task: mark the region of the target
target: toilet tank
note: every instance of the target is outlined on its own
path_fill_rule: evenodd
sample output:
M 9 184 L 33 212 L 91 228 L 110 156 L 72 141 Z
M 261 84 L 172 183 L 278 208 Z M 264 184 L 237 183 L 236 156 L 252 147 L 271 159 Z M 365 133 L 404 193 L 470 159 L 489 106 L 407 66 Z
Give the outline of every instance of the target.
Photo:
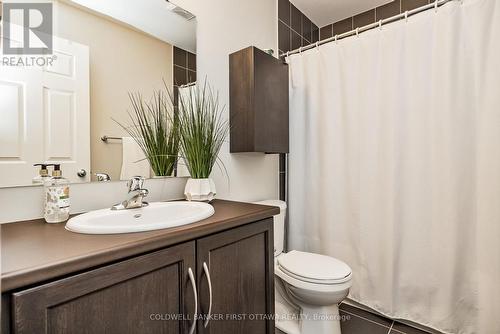
M 280 208 L 280 213 L 274 216 L 274 256 L 280 255 L 284 250 L 285 226 L 285 218 L 287 205 L 286 202 L 278 200 L 263 200 L 265 201 L 254 202 L 254 204 L 257 204 L 271 206 L 275 206 Z

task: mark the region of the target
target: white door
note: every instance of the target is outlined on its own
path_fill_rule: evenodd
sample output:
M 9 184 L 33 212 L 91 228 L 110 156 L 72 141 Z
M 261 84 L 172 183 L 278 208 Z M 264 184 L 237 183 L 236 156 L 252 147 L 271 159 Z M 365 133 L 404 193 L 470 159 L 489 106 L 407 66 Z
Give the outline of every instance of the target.
M 66 40 L 54 37 L 54 54 L 56 58 L 51 66 L 44 67 L 32 66 L 22 66 L 14 67 L 0 66 L 0 186 L 30 185 L 32 179 L 39 171 L 31 165 L 37 163 L 60 163 L 64 176 L 73 182 L 82 182 L 90 180 L 90 175 L 78 178 L 77 171 L 83 169 L 90 173 L 90 134 L 89 79 L 89 51 L 87 46 Z
M 40 141 L 43 136 L 43 116 L 41 110 L 42 93 L 41 95 L 42 70 L 28 67 L 16 67 L 0 66 L 0 186 L 9 186 L 29 184 L 37 171 L 32 165 L 35 163 L 44 161 Z
M 90 181 L 90 109 L 89 86 L 89 50 L 87 46 L 66 40 L 55 38 L 54 43 L 54 54 L 57 58 L 51 66 L 43 69 L 42 85 L 44 125 L 45 131 L 43 141 L 44 162 L 49 163 L 60 163 L 64 176 L 73 182 Z M 88 172 L 85 177 L 78 177 L 77 173 L 81 168 Z

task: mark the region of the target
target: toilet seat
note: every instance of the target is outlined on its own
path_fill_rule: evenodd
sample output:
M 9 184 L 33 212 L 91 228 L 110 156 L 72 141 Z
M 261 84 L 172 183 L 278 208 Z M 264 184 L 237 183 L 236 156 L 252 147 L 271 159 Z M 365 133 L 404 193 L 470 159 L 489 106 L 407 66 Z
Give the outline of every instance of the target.
M 277 267 L 282 273 L 296 280 L 313 284 L 328 285 L 340 284 L 350 280 L 352 272 L 349 266 L 343 262 L 335 258 L 323 255 L 292 250 L 285 254 L 283 254 L 277 258 Z
M 285 282 L 291 286 L 307 291 L 318 293 L 332 293 L 347 290 L 352 286 L 351 275 L 342 282 L 334 284 L 321 284 L 313 283 L 302 280 L 290 275 L 282 270 L 279 266 L 275 266 L 275 275 Z

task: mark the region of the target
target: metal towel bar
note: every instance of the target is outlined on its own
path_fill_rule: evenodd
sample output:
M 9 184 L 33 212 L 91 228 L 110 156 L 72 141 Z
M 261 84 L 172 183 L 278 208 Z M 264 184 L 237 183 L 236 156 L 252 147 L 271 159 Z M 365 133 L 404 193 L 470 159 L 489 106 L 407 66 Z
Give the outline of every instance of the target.
M 107 143 L 109 139 L 114 140 L 122 140 L 122 137 L 116 137 L 104 135 L 104 136 L 101 137 L 101 139 L 102 141 Z

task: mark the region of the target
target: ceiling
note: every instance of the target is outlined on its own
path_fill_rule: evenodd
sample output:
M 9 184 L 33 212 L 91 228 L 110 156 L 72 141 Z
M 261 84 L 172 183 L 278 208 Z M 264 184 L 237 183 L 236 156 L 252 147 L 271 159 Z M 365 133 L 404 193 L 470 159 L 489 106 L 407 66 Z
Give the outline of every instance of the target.
M 196 53 L 196 18 L 189 21 L 172 12 L 169 8 L 169 3 L 164 0 L 81 0 L 69 0 L 69 2 L 111 18 L 155 37 L 163 41 L 189 51 Z
M 319 27 L 322 27 L 329 24 L 361 13 L 365 11 L 390 2 L 393 0 L 291 0 L 291 2 Z

